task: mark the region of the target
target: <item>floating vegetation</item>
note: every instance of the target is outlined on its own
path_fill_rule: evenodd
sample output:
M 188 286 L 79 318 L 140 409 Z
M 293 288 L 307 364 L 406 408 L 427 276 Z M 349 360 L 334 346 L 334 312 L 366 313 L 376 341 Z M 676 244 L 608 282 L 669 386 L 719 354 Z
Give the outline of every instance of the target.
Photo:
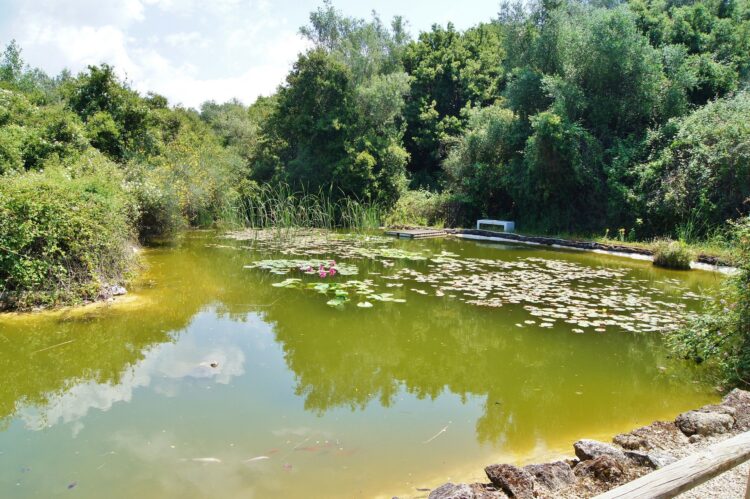
M 575 333 L 591 332 L 602 333 L 614 328 L 633 332 L 670 331 L 680 326 L 686 305 L 675 300 L 700 300 L 701 296 L 684 288 L 681 281 L 669 278 L 657 282 L 634 278 L 628 268 L 592 267 L 564 260 L 534 257 L 509 260 L 462 258 L 459 254 L 446 251 L 431 255 L 427 250 L 408 250 L 393 247 L 395 239 L 361 234 L 342 234 L 318 230 L 298 231 L 292 240 L 279 241 L 266 231 L 247 231 L 230 234 L 231 238 L 244 241 L 252 239 L 262 249 L 285 255 L 302 256 L 313 259 L 278 259 L 257 261 L 246 267 L 262 269 L 278 275 L 288 275 L 295 272 L 323 277 L 331 277 L 331 270 L 346 277 L 359 274 L 359 268 L 351 263 L 339 263 L 321 258 L 373 261 L 383 267 L 367 274 L 378 279 L 385 287 L 442 298 L 455 299 L 470 305 L 494 308 L 509 306 L 523 306 L 530 318 L 517 326 L 549 329 L 562 324 Z M 325 284 L 305 283 L 300 279 L 287 279 L 273 286 L 312 289 L 329 296 L 328 305 L 339 308 L 351 301 L 350 292 L 360 296 L 356 306 L 369 309 L 375 302 L 405 302 L 389 293 L 378 293 L 372 280 Z
M 305 282 L 300 278 L 288 278 L 280 282 L 272 284 L 272 287 L 298 289 L 312 291 L 325 295 L 329 298 L 326 304 L 335 308 L 340 308 L 356 298 L 358 308 L 372 308 L 373 304 L 368 300 L 384 302 L 405 303 L 405 299 L 395 297 L 390 293 L 377 293 L 375 283 L 371 280 L 350 280 L 343 282 Z
M 648 285 L 647 281 L 627 278 L 629 270 L 604 267 L 593 268 L 561 260 L 551 260 L 540 258 L 524 258 L 510 261 L 469 258 L 459 259 L 451 255 L 443 254 L 430 259 L 427 273 L 408 268 L 402 268 L 384 279 L 427 284 L 435 289 L 435 296 L 456 296 L 467 304 L 495 308 L 507 305 L 521 305 L 533 317 L 541 319 L 542 323 L 529 319 L 516 326 L 533 325 L 549 329 L 559 322 L 575 326 L 572 331 L 578 333 L 589 331 L 604 332 L 608 326 L 635 332 L 666 331 L 678 328 L 685 304 L 665 301 L 666 294 L 664 290 Z M 684 292 L 682 299 L 699 299 L 694 293 Z M 674 289 L 675 283 L 669 281 L 669 287 Z M 423 290 L 411 289 L 421 294 Z
M 334 255 L 338 258 L 355 259 L 424 261 L 431 257 L 430 253 L 409 251 L 392 247 L 394 239 L 360 234 L 340 234 L 319 230 L 296 230 L 292 238 L 278 239 L 272 229 L 268 230 L 248 230 L 229 233 L 226 237 L 237 240 L 251 243 L 251 249 L 257 248 L 289 255 L 314 257 Z
M 354 251 L 364 257 L 372 259 L 384 258 L 389 259 L 399 259 L 415 261 L 423 261 L 428 259 L 428 257 L 421 253 L 386 247 L 378 247 L 374 248 L 355 248 Z
M 339 274 L 346 276 L 355 275 L 359 273 L 357 266 L 345 263 L 338 263 L 334 260 L 312 260 L 290 259 L 268 259 L 257 261 L 245 266 L 245 268 L 256 268 L 266 270 L 273 274 L 282 275 L 286 275 L 293 271 L 297 271 L 311 275 L 317 275 L 322 278 L 332 276 Z

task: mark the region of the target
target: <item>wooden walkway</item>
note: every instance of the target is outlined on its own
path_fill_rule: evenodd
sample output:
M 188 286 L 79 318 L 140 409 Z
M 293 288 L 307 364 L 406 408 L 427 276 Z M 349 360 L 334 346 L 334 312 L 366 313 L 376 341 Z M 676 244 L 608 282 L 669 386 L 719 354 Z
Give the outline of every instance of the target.
M 750 432 L 745 432 L 734 437 L 713 445 L 705 449 L 635 480 L 596 497 L 595 499 L 635 499 L 672 498 L 703 483 L 720 474 L 750 459 Z M 750 499 L 750 482 L 745 494 L 745 499 Z
M 419 239 L 445 236 L 447 232 L 440 229 L 396 229 L 392 230 L 385 231 L 386 235 L 394 236 L 400 238 Z

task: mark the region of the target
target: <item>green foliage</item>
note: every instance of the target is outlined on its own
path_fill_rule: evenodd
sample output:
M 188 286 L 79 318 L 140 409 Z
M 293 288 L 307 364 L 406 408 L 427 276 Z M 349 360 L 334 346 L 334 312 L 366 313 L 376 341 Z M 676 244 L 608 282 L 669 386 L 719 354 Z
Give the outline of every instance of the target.
M 53 80 L 23 64 L 18 46 L 11 42 L 0 61 L 0 196 L 5 217 L 1 235 L 4 260 L 0 278 L 4 283 L 2 302 L 8 307 L 56 304 L 94 299 L 105 285 L 123 282 L 132 258 L 130 239 L 171 235 L 183 227 L 242 221 L 242 197 L 250 185 L 248 161 L 256 146 L 247 139 L 259 135 L 216 135 L 196 112 L 170 108 L 165 98 L 154 93 L 143 97 L 117 78 L 113 68 L 106 65 L 90 68 L 73 79 L 67 72 Z M 255 111 L 246 113 L 257 130 L 263 113 Z
M 118 80 L 113 67 L 103 64 L 99 66 L 90 66 L 87 71 L 65 85 L 63 92 L 69 107 L 87 124 L 89 136 L 101 149 L 113 159 L 122 160 L 134 157 L 156 154 L 156 139 L 149 122 L 150 112 L 148 103 L 134 91 Z
M 266 147 L 260 154 L 260 173 L 266 175 L 273 171 L 277 179 L 313 192 L 325 188 L 331 188 L 336 197 L 351 197 L 368 201 L 387 202 L 395 200 L 404 182 L 404 170 L 408 156 L 400 145 L 401 130 L 395 120 L 403 104 L 403 95 L 408 89 L 405 75 L 398 73 L 375 76 L 359 87 L 355 87 L 349 67 L 320 49 L 301 56 L 287 79 L 287 85 L 279 89 L 278 102 L 267 123 Z M 256 174 L 255 179 L 264 180 Z
M 435 185 L 440 176 L 440 163 L 446 156 L 445 142 L 462 131 L 465 120 L 461 113 L 466 106 L 489 104 L 498 96 L 498 87 L 501 69 L 498 63 L 502 56 L 500 33 L 495 25 L 480 25 L 461 34 L 449 23 L 446 28 L 434 25 L 431 31 L 420 34 L 419 38 L 407 47 L 404 54 L 404 66 L 412 78 L 411 89 L 404 114 L 407 125 L 405 145 L 411 157 L 410 170 L 415 176 L 415 184 Z
M 395 17 L 388 28 L 373 11 L 372 21 L 346 17 L 334 8 L 330 0 L 325 0 L 324 5 L 310 14 L 310 24 L 301 28 L 300 33 L 314 44 L 315 48 L 325 51 L 345 64 L 351 71 L 355 83 L 360 84 L 377 75 L 401 71 L 402 67 L 401 58 L 404 46 L 408 40 L 405 23 L 401 17 Z
M 444 193 L 439 194 L 424 190 L 410 190 L 403 193 L 387 217 L 386 224 L 390 226 L 425 226 L 442 227 L 449 220 L 453 221 L 448 196 Z
M 470 111 L 466 131 L 456 142 L 444 163 L 444 167 L 448 181 L 456 198 L 466 207 L 464 213 L 467 223 L 480 217 L 510 215 L 514 211 L 513 200 L 508 191 L 511 187 L 511 163 L 518 160 L 517 150 L 522 146 L 523 137 L 519 132 L 519 120 L 512 111 L 499 105 L 482 108 L 475 108 Z
M 670 335 L 669 343 L 676 353 L 685 358 L 699 362 L 705 362 L 715 367 L 722 381 L 727 385 L 750 384 L 750 220 L 745 218 L 733 224 L 738 273 L 726 280 L 721 293 L 713 300 L 707 303 L 705 312 L 694 316 L 684 328 Z
M 576 28 L 570 27 L 563 38 L 564 45 L 561 49 L 563 62 L 563 78 L 580 89 L 579 97 L 585 98 L 586 103 L 581 118 L 582 124 L 596 136 L 605 140 L 613 135 L 622 136 L 631 133 L 638 133 L 653 122 L 660 105 L 660 94 L 664 77 L 659 52 L 649 45 L 647 38 L 638 32 L 634 16 L 623 6 L 612 10 L 598 9 L 575 18 Z
M 750 196 L 750 105 L 750 95 L 745 91 L 731 98 L 712 102 L 689 115 L 669 122 L 652 140 L 655 155 L 651 161 L 643 165 L 641 190 L 649 222 L 655 227 L 667 231 L 671 227 L 690 223 L 697 230 L 705 234 L 710 227 L 718 226 L 741 213 L 747 213 L 746 201 Z
M 246 162 L 251 162 L 257 154 L 262 136 L 262 125 L 272 112 L 275 102 L 273 98 L 260 97 L 252 106 L 248 107 L 236 100 L 220 104 L 210 101 L 201 104 L 201 118 L 210 125 L 213 130 L 221 139 L 224 145 L 233 148 Z
M 274 229 L 281 230 L 305 228 L 321 228 L 325 229 L 344 228 L 357 231 L 378 228 L 384 216 L 384 211 L 380 205 L 359 201 L 355 199 L 333 197 L 330 193 L 322 190 L 312 191 L 293 189 L 288 184 L 254 184 L 249 186 L 243 197 L 241 210 L 242 221 L 245 226 L 256 229 Z
M 129 244 L 133 234 L 130 222 L 130 203 L 121 186 L 120 176 L 116 167 L 94 153 L 89 153 L 82 161 L 84 165 L 70 171 L 55 166 L 40 172 L 0 176 L 0 280 L 3 284 L 0 294 L 0 308 L 29 307 L 95 299 L 105 286 L 122 283 L 133 263 L 134 254 Z
M 679 270 L 689 270 L 692 261 L 694 257 L 686 244 L 681 241 L 675 241 L 667 239 L 658 239 L 653 244 L 653 264 L 656 266 Z
M 602 212 L 602 199 L 603 183 L 599 161 L 601 154 L 598 143 L 584 128 L 577 124 L 568 122 L 552 112 L 543 112 L 532 118 L 533 133 L 527 142 L 524 152 L 524 164 L 515 186 L 521 210 L 530 222 L 547 229 L 558 230 L 568 230 L 575 226 L 595 226 L 602 222 L 591 217 Z

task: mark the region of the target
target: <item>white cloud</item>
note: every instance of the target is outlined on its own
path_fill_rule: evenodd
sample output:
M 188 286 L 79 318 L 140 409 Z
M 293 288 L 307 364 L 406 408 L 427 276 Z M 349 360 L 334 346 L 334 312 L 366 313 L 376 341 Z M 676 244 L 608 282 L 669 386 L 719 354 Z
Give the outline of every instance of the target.
M 284 17 L 272 12 L 272 5 L 265 0 L 222 0 L 207 2 L 196 0 L 70 0 L 63 3 L 50 0 L 13 0 L 17 2 L 16 15 L 8 23 L 12 31 L 5 39 L 16 38 L 24 50 L 23 54 L 29 63 L 54 75 L 66 67 L 74 72 L 85 70 L 86 66 L 105 62 L 114 66 L 118 74 L 140 92 L 154 91 L 167 96 L 172 103 L 196 108 L 205 100 L 224 101 L 235 97 L 249 104 L 258 96 L 271 94 L 283 80 L 299 52 L 305 50 L 306 44 Z
M 216 339 L 219 343 L 208 349 L 194 341 L 193 337 L 188 337 L 175 344 L 169 343 L 160 344 L 147 352 L 142 360 L 123 373 L 118 384 L 102 383 L 90 381 L 75 385 L 66 391 L 51 397 L 47 405 L 43 407 L 26 406 L 18 412 L 28 429 L 37 430 L 60 423 L 80 422 L 92 409 L 108 412 L 117 402 L 130 402 L 136 389 L 150 386 L 158 393 L 169 396 L 175 396 L 179 390 L 179 381 L 187 378 L 202 379 L 210 379 L 215 383 L 228 384 L 233 378 L 244 374 L 245 355 L 241 349 L 231 343 L 231 338 Z M 81 431 L 83 424 L 76 424 L 73 428 L 74 435 Z M 219 363 L 215 369 L 209 365 L 213 362 Z
M 138 67 L 129 55 L 125 35 L 120 29 L 113 26 L 90 27 L 56 26 L 50 24 L 30 27 L 27 37 L 21 41 L 23 47 L 52 47 L 61 53 L 65 62 L 78 69 L 91 64 L 98 64 L 102 62 L 107 62 L 116 66 L 120 71 L 130 73 L 138 73 Z
M 187 47 L 185 46 L 205 48 L 211 43 L 206 39 L 198 31 L 192 31 L 190 32 L 181 32 L 169 34 L 164 37 L 164 41 L 169 45 L 173 47 Z

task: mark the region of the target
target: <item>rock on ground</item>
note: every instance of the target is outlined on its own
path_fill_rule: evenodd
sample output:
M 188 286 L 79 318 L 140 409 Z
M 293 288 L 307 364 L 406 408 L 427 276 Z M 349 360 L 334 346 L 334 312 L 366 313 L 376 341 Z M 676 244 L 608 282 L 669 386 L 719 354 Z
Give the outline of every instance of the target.
M 741 432 L 750 430 L 750 392 L 738 389 L 734 389 L 729 394 L 725 396 L 721 405 L 735 409 L 735 429 Z
M 658 469 L 674 462 L 678 459 L 664 452 L 649 452 L 629 451 L 625 451 L 626 457 L 631 461 L 640 466 L 646 466 L 654 469 Z
M 544 498 L 569 499 L 595 496 L 653 471 L 739 433 L 750 430 L 750 392 L 736 389 L 724 398 L 721 404 L 709 405 L 680 414 L 674 421 L 657 421 L 651 424 L 613 437 L 614 445 L 594 440 L 583 439 L 574 444 L 574 451 L 578 459 L 531 465 L 522 468 L 507 464 L 497 464 L 486 467 L 485 471 L 492 484 L 446 484 L 430 493 L 429 499 L 455 499 Z M 750 463 L 745 463 L 679 496 L 687 499 L 711 497 L 732 498 L 743 498 L 750 468 Z
M 624 462 L 606 454 L 602 454 L 594 458 L 583 461 L 576 466 L 575 471 L 576 476 L 583 477 L 591 477 L 604 482 L 617 482 L 624 475 Z
M 735 408 L 724 406 L 707 406 L 697 410 L 688 411 L 679 415 L 675 420 L 676 426 L 686 435 L 690 436 L 696 434 L 704 436 L 727 432 L 731 430 L 735 423 Z
M 548 491 L 553 492 L 572 484 L 575 480 L 575 476 L 570 466 L 566 463 L 561 461 L 550 463 L 527 465 L 524 470 L 533 476 L 536 484 L 542 486 Z
M 427 499 L 474 499 L 474 493 L 469 485 L 465 484 L 459 484 L 447 483 L 432 491 L 429 495 Z
M 485 467 L 485 472 L 492 484 L 512 497 L 520 499 L 534 499 L 534 478 L 528 471 L 509 464 L 497 464 Z
M 623 451 L 609 444 L 595 440 L 583 439 L 574 443 L 574 448 L 576 456 L 582 461 L 593 459 L 602 456 L 608 456 L 620 461 L 624 461 L 626 457 Z
M 496 489 L 491 485 L 475 483 L 470 485 L 466 484 L 459 484 L 447 483 L 429 493 L 428 499 L 507 499 L 508 495 Z

